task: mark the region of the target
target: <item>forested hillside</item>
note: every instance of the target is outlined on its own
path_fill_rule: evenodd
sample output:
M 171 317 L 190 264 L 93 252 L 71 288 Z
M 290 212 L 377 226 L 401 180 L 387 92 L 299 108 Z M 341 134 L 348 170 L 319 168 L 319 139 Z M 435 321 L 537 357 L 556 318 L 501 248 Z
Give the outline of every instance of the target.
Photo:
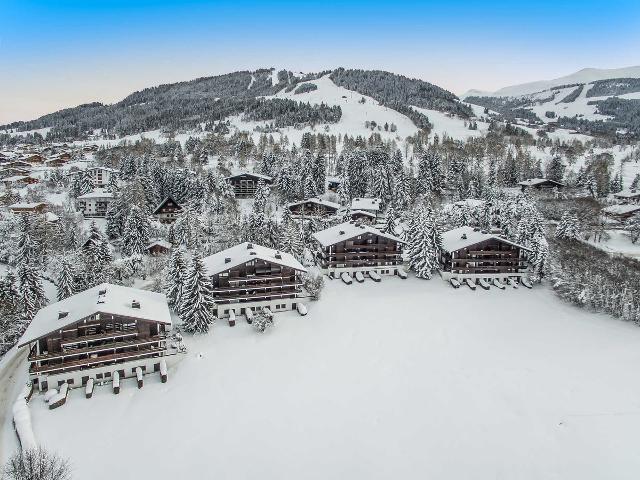
M 300 126 L 335 123 L 341 119 L 341 107 L 311 104 L 292 100 L 283 101 L 269 97 L 280 91 L 293 91 L 298 94 L 316 90 L 317 86 L 311 82 L 329 73 L 332 81 L 338 85 L 368 96 L 408 117 L 419 128 L 431 128 L 426 116 L 413 110 L 412 106 L 456 114 L 466 118 L 472 116 L 472 110 L 451 93 L 430 83 L 381 71 L 347 70 L 341 68 L 336 70 L 296 75 L 290 71 L 282 70 L 276 73 L 273 69 L 237 72 L 148 88 L 133 93 L 115 104 L 107 105 L 96 102 L 58 111 L 31 121 L 16 122 L 0 128 L 27 131 L 49 127 L 48 140 L 72 140 L 85 138 L 96 131 L 114 137 L 160 129 L 184 131 L 203 128 L 213 129 L 213 123 L 237 114 L 247 121 L 272 121 L 273 127 Z

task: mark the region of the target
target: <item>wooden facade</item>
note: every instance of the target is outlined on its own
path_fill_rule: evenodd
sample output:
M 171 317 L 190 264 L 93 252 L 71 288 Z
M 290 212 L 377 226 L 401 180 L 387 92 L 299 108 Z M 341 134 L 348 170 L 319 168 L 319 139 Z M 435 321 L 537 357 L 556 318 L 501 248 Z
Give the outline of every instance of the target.
M 326 217 L 336 215 L 340 207 L 340 205 L 330 202 L 324 201 L 317 199 L 309 199 L 304 201 L 289 204 L 287 207 L 293 217 Z
M 134 372 L 131 366 L 121 365 L 128 362 L 153 358 L 163 357 L 167 351 L 167 335 L 164 324 L 135 318 L 101 313 L 97 312 L 61 329 L 44 336 L 29 344 L 29 373 L 35 383 L 42 382 L 38 387 L 43 391 L 66 382 L 73 386 L 80 371 L 81 385 L 85 385 L 88 379 L 93 377 L 92 370 L 101 367 L 109 366 L 113 370 L 121 370 L 120 374 L 122 378 L 132 376 Z M 109 379 L 111 372 L 95 375 L 96 379 Z M 49 384 L 48 377 L 54 375 L 59 378 L 54 386 Z M 75 373 L 64 379 L 66 374 Z
M 375 271 L 380 274 L 395 274 L 402 263 L 403 241 L 393 236 L 385 234 L 369 226 L 361 225 L 356 222 L 351 222 L 333 227 L 314 235 L 317 244 L 316 255 L 316 262 L 324 273 L 336 275 L 343 272 L 354 273 L 358 271 Z
M 226 180 L 232 187 L 236 198 L 250 198 L 254 196 L 259 181 L 262 180 L 268 185 L 272 184 L 273 180 L 272 178 L 264 175 L 249 173 L 243 173 L 235 175 L 226 178 Z
M 545 190 L 562 189 L 566 186 L 559 182 L 550 179 L 542 178 L 537 178 L 533 179 L 529 179 L 519 182 L 520 187 L 523 192 L 528 188 L 532 188 L 536 190 Z
M 84 386 L 90 378 L 97 382 L 111 381 L 117 371 L 121 378 L 134 377 L 138 368 L 145 372 L 159 371 L 163 358 L 181 352 L 181 344 L 169 341 L 171 318 L 165 295 L 158 293 L 104 283 L 44 307 L 38 311 L 18 343 L 19 348 L 28 347 L 28 374 L 35 387 L 42 391 L 64 384 L 74 387 Z
M 302 274 L 307 270 L 289 254 L 249 243 L 244 243 L 208 257 L 203 260 L 212 281 L 214 298 L 217 307 L 216 316 L 228 316 L 231 309 L 236 314 L 244 314 L 248 308 L 252 310 L 268 307 L 273 311 L 295 309 L 299 303 L 304 301 L 302 286 Z
M 173 223 L 182 212 L 183 208 L 170 196 L 163 200 L 153 212 L 153 216 L 158 219 L 159 222 L 167 224 Z
M 443 234 L 443 247 L 441 251 L 440 262 L 441 275 L 447 280 L 451 278 L 497 278 L 520 277 L 526 272 L 528 267 L 527 256 L 528 250 L 521 246 L 493 234 L 472 229 L 468 227 L 462 227 Z

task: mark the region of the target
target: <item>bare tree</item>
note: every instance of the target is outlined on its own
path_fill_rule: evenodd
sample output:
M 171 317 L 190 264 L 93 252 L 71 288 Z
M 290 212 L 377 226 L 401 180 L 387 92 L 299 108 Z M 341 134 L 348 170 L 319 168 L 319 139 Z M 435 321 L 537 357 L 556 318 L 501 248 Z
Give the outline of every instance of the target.
M 10 458 L 2 469 L 2 480 L 71 480 L 71 468 L 69 462 L 65 459 L 40 447 L 38 448 L 17 452 Z

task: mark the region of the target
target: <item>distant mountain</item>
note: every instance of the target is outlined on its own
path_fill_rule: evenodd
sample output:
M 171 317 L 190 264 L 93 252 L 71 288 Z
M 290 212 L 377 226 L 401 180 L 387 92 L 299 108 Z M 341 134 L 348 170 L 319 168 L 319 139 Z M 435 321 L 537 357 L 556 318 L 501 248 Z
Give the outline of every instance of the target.
M 371 98 L 379 103 L 406 116 L 419 128 L 430 128 L 429 119 L 412 108 L 416 107 L 434 110 L 467 118 L 473 116 L 473 111 L 450 92 L 422 80 L 409 78 L 388 72 L 339 69 L 307 74 L 271 69 L 237 72 L 148 88 L 131 94 L 119 102 L 109 105 L 93 103 L 58 111 L 31 121 L 17 122 L 0 127 L 22 131 L 49 128 L 48 137 L 53 140 L 71 140 L 85 138 L 96 131 L 120 136 L 160 129 L 174 130 L 189 130 L 199 128 L 213 129 L 214 123 L 238 115 L 248 121 L 268 121 L 275 127 L 329 124 L 339 122 L 342 110 L 339 105 L 328 106 L 321 101 L 315 104 L 305 103 L 294 98 L 275 98 L 279 91 L 300 94 L 317 88 L 309 82 L 327 76 L 338 86 Z M 362 118 L 362 124 L 368 119 Z
M 633 66 L 631 67 L 612 69 L 606 69 L 586 68 L 569 75 L 550 80 L 536 81 L 502 88 L 494 92 L 489 92 L 477 90 L 470 90 L 462 95 L 461 98 L 465 99 L 470 96 L 520 96 L 534 93 L 564 85 L 573 84 L 583 84 L 601 80 L 621 78 L 640 78 L 640 66 Z
M 576 130 L 582 133 L 615 137 L 623 136 L 635 138 L 640 138 L 640 66 L 606 70 L 588 68 L 554 80 L 533 82 L 504 88 L 492 93 L 471 90 L 462 96 L 466 102 L 484 107 L 489 111 L 497 112 L 502 118 L 511 121 L 522 121 L 534 126 L 552 123 L 556 125 Z

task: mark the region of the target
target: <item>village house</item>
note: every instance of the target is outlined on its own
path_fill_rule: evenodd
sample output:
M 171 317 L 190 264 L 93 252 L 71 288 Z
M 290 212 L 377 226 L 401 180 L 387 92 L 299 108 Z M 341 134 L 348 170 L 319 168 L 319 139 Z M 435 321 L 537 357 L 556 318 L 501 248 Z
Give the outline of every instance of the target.
M 613 194 L 614 198 L 619 201 L 626 204 L 632 204 L 630 203 L 636 204 L 640 203 L 640 191 L 632 190 L 630 191 L 623 191 Z
M 340 208 L 339 204 L 317 198 L 311 198 L 306 200 L 290 203 L 285 207 L 290 211 L 292 218 L 315 217 L 326 217 L 336 215 Z
M 19 175 L 3 178 L 0 181 L 7 187 L 13 187 L 18 188 L 23 187 L 27 185 L 34 184 L 39 182 L 39 180 L 35 178 L 28 175 Z
M 149 254 L 154 256 L 167 254 L 172 250 L 172 245 L 170 242 L 163 240 L 153 240 L 145 249 Z
M 38 153 L 33 153 L 26 155 L 20 159 L 22 161 L 27 163 L 31 165 L 44 163 L 45 158 L 40 154 Z
M 528 188 L 532 188 L 538 190 L 551 190 L 557 188 L 562 190 L 565 186 L 564 184 L 550 179 L 542 178 L 532 178 L 534 179 L 529 179 L 519 182 L 518 184 L 523 192 Z
M 528 249 L 498 235 L 467 226 L 463 226 L 443 233 L 440 261 L 442 278 L 448 281 L 452 278 L 459 279 L 494 279 L 519 278 L 524 275 L 528 267 L 527 258 Z
M 17 214 L 28 213 L 45 213 L 49 206 L 46 202 L 35 202 L 33 203 L 17 203 L 7 206 L 12 212 Z
M 138 367 L 145 373 L 158 372 L 166 357 L 177 353 L 177 349 L 167 345 L 167 335 L 171 327 L 171 318 L 165 295 L 159 293 L 104 283 L 58 302 L 45 306 L 35 316 L 18 343 L 19 348 L 28 347 L 29 377 L 35 388 L 44 391 L 66 383 L 71 387 L 78 387 L 86 384 L 90 378 L 98 382 L 111 380 L 117 371 L 120 378 L 135 377 Z
M 351 211 L 361 211 L 368 212 L 373 214 L 378 215 L 382 207 L 382 201 L 378 198 L 353 198 L 351 205 Z
M 173 223 L 182 212 L 182 207 L 170 196 L 168 196 L 159 204 L 153 212 L 153 216 L 160 222 L 166 224 Z
M 402 251 L 404 242 L 396 236 L 382 232 L 368 225 L 352 221 L 340 224 L 318 232 L 313 235 L 316 245 L 316 260 L 323 274 L 337 276 L 344 272 L 351 274 L 358 272 L 375 272 L 379 274 L 390 275 L 397 274 L 402 262 Z
M 249 198 L 254 196 L 258 183 L 261 180 L 268 185 L 273 184 L 273 178 L 265 175 L 254 173 L 243 172 L 238 174 L 227 177 L 225 179 L 232 187 L 236 198 Z
M 220 317 L 228 316 L 231 309 L 236 314 L 246 314 L 248 309 L 252 311 L 267 308 L 274 312 L 296 309 L 299 303 L 304 303 L 302 287 L 302 275 L 307 270 L 290 254 L 266 247 L 245 242 L 207 257 L 203 259 L 207 274 L 212 279 L 214 298 L 216 305 L 215 314 Z
M 86 194 L 77 197 L 78 204 L 78 208 L 86 218 L 95 217 L 105 217 L 110 204 L 113 200 L 113 193 L 100 189 L 95 189 L 95 190 Z
M 616 221 L 623 222 L 635 215 L 640 211 L 640 205 L 636 204 L 620 204 L 616 205 L 612 205 L 603 209 L 602 208 L 602 213 L 608 218 Z
M 0 168 L 0 178 L 4 180 L 6 178 L 13 177 L 28 176 L 29 172 L 28 169 L 12 167 L 8 167 L 4 168 Z
M 351 220 L 371 224 L 375 223 L 377 216 L 377 214 L 362 210 L 356 210 L 354 211 L 350 211 L 350 216 Z
M 107 167 L 91 167 L 86 170 L 89 174 L 91 178 L 93 185 L 97 188 L 101 188 L 109 185 L 112 180 L 112 177 L 117 177 L 119 173 L 119 170 Z

